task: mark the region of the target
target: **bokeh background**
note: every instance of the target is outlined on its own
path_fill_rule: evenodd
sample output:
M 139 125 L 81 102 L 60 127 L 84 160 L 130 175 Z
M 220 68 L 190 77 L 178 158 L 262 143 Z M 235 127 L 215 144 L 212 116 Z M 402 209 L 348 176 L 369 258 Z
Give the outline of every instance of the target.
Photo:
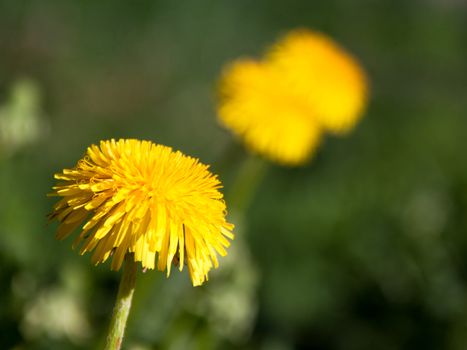
M 321 350 L 400 349 L 467 349 L 467 2 L 460 0 L 422 0 L 230 1 L 196 0 L 176 1 L 43 1 L 1 0 L 0 5 L 0 275 L 0 349 L 90 349 L 102 347 L 120 275 L 109 271 L 109 264 L 93 267 L 88 256 L 81 257 L 70 249 L 72 238 L 60 243 L 54 239 L 55 225 L 47 225 L 46 216 L 55 200 L 45 197 L 54 183 L 53 173 L 75 164 L 89 144 L 108 138 L 135 137 L 169 145 L 212 165 L 212 170 L 220 175 L 238 232 L 229 256 L 205 287 L 191 288 L 186 270 L 167 279 L 160 271 L 140 274 L 124 347 L 128 349 L 317 349 Z M 310 27 L 331 35 L 360 59 L 371 80 L 371 100 L 366 115 L 354 132 L 344 138 L 328 137 L 309 166 L 293 169 L 282 168 L 248 156 L 242 146 L 215 122 L 215 85 L 224 64 L 240 56 L 257 56 L 282 33 L 297 27 Z

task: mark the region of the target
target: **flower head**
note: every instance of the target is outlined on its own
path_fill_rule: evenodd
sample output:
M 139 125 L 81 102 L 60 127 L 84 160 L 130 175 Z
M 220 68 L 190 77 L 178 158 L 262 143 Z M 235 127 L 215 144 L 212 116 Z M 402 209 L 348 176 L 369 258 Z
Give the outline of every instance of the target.
M 270 65 L 247 59 L 243 59 L 235 62 L 226 69 L 221 85 L 221 99 L 219 109 L 220 121 L 237 135 L 243 139 L 249 148 L 280 163 L 293 165 L 302 163 L 309 157 L 318 144 L 321 136 L 321 130 L 314 117 L 312 107 L 308 102 L 290 90 L 287 82 L 283 80 L 278 71 Z
M 290 33 L 269 49 L 262 60 L 240 59 L 229 65 L 224 71 L 220 84 L 218 115 L 221 123 L 244 141 L 250 149 L 280 163 L 288 165 L 299 165 L 311 157 L 319 145 L 323 132 L 343 133 L 351 129 L 361 115 L 366 101 L 366 79 L 362 69 L 353 58 L 330 39 L 321 34 L 299 29 Z
M 210 172 L 207 166 L 192 158 L 170 148 L 147 141 L 121 140 L 101 141 L 100 146 L 93 145 L 88 148 L 86 154 L 73 169 L 66 169 L 55 175 L 56 179 L 64 181 L 55 186 L 53 195 L 63 197 L 54 207 L 48 218 L 60 221 L 56 238 L 63 239 L 86 221 L 73 246 L 81 245 L 80 254 L 94 250 L 92 261 L 96 264 L 106 261 L 113 254 L 111 269 L 118 270 L 121 266 L 126 253 L 134 253 L 134 261 L 140 261 L 144 268 L 154 269 L 157 261 L 157 268 L 169 275 L 172 263 L 179 264 L 180 271 L 187 264 L 193 285 L 200 285 L 207 279 L 210 268 L 218 266 L 217 254 L 224 256 L 230 243 L 227 238 L 233 239 L 233 225 L 225 221 L 226 207 L 219 189 L 221 185 L 217 177 Z
M 266 60 L 273 65 L 284 78 L 291 89 L 308 101 L 313 107 L 315 117 L 326 130 L 337 133 L 347 132 L 352 128 L 361 116 L 366 103 L 367 95 L 367 80 L 364 72 L 356 60 L 348 53 L 330 38 L 323 34 L 307 30 L 296 30 L 287 34 L 268 51 Z

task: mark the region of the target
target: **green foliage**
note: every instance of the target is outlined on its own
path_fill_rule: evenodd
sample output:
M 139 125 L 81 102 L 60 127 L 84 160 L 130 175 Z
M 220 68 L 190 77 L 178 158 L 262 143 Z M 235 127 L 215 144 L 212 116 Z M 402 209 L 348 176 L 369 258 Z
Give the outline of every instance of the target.
M 257 55 L 280 34 L 291 28 L 305 26 L 326 32 L 355 54 L 367 69 L 371 80 L 371 105 L 357 129 L 346 138 L 328 138 L 311 164 L 299 169 L 269 167 L 246 213 L 237 219 L 246 248 L 225 272 L 214 273 L 206 287 L 192 289 L 185 271 L 166 280 L 162 273 L 154 272 L 139 275 L 126 343 L 128 349 L 355 349 L 465 349 L 467 345 L 467 160 L 465 153 L 467 94 L 466 8 L 462 1 L 345 1 L 193 1 L 62 1 L 0 1 L 0 125 L 11 125 L 7 111 L 26 104 L 16 103 L 11 91 L 26 76 L 38 90 L 32 106 L 17 108 L 37 131 L 0 156 L 0 302 L 0 347 L 7 349 L 69 349 L 102 347 L 120 275 L 109 271 L 109 265 L 95 267 L 70 249 L 71 241 L 54 241 L 54 226 L 47 226 L 45 216 L 54 201 L 45 197 L 54 182 L 51 174 L 73 164 L 90 144 L 106 138 L 135 137 L 168 145 L 213 164 L 212 170 L 219 173 L 229 197 L 245 154 L 240 145 L 232 146 L 231 136 L 217 125 L 214 111 L 215 83 L 224 63 L 239 56 Z M 250 306 L 256 316 L 249 328 L 227 332 L 222 322 L 233 322 L 231 317 L 219 318 L 219 309 L 233 317 L 243 302 Z M 221 283 L 234 280 L 232 299 L 214 296 L 228 294 Z M 249 271 L 243 276 L 231 266 L 241 266 Z M 35 88 L 23 87 L 23 92 L 35 97 Z

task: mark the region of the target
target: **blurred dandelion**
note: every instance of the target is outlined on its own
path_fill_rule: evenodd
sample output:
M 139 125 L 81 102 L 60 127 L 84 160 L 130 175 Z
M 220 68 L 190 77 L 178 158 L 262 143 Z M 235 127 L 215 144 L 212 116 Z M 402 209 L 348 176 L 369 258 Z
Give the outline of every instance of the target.
M 218 266 L 217 254 L 224 256 L 233 236 L 233 225 L 225 221 L 226 206 L 220 191 L 221 184 L 217 177 L 208 170 L 208 166 L 171 148 L 150 142 L 130 139 L 112 140 L 88 147 L 86 156 L 72 169 L 66 169 L 55 175 L 56 179 L 64 181 L 54 187 L 51 195 L 63 197 L 54 207 L 48 218 L 61 222 L 57 234 L 57 239 L 64 239 L 90 216 L 72 246 L 81 245 L 80 254 L 95 250 L 91 260 L 96 264 L 104 262 L 113 254 L 111 268 L 119 270 L 125 257 L 126 262 L 117 298 L 129 296 L 130 302 L 134 285 L 135 263 L 140 261 L 144 269 L 155 269 L 157 254 L 157 268 L 162 271 L 166 270 L 169 277 L 172 264 L 178 265 L 181 271 L 186 262 L 194 286 L 201 285 L 208 277 L 209 269 Z M 121 338 L 116 347 L 120 346 Z
M 218 109 L 218 115 L 221 123 L 244 141 L 249 149 L 279 163 L 286 165 L 298 165 L 307 161 L 313 154 L 319 145 L 323 132 L 344 133 L 350 131 L 361 116 L 367 100 L 367 84 L 365 73 L 354 58 L 325 35 L 307 30 L 296 30 L 291 32 L 269 49 L 262 60 L 240 59 L 226 67 L 221 78 Z
M 269 48 L 261 59 L 241 58 L 227 65 L 220 79 L 217 111 L 219 122 L 244 142 L 249 150 L 282 165 L 297 166 L 305 163 L 314 155 L 326 133 L 343 134 L 350 131 L 361 117 L 367 101 L 367 81 L 364 71 L 353 57 L 327 36 L 316 32 L 302 29 L 291 31 Z M 256 290 L 260 276 L 254 268 L 254 262 L 246 245 L 241 243 L 241 223 L 254 192 L 265 173 L 265 162 L 257 157 L 248 157 L 240 167 L 229 200 L 236 220 L 238 240 L 229 257 L 230 264 L 225 264 L 219 274 L 224 278 L 217 278 L 211 289 L 215 291 L 204 302 L 204 312 L 221 334 L 236 342 L 248 336 L 256 315 Z M 234 311 L 226 311 L 233 306 Z
M 290 90 L 288 84 L 281 76 L 279 71 L 270 64 L 258 62 L 247 59 L 241 59 L 228 66 L 221 81 L 219 116 L 222 123 L 243 139 L 249 148 L 277 162 L 293 165 L 303 163 L 318 145 L 321 135 L 321 129 L 314 116 L 311 106 Z
M 350 131 L 362 115 L 367 99 L 367 81 L 364 71 L 354 58 L 330 38 L 320 33 L 302 29 L 293 31 L 287 34 L 268 51 L 266 61 L 274 66 L 286 82 L 285 84 L 298 96 L 309 104 L 314 117 L 325 130 L 335 133 L 344 133 Z

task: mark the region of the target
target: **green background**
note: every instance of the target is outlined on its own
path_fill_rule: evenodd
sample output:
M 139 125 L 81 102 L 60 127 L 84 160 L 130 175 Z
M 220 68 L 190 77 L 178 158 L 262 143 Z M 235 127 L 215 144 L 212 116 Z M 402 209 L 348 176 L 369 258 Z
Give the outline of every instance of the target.
M 1 0 L 0 5 L 0 128 L 16 130 L 14 120 L 24 118 L 13 141 L 2 134 L 0 148 L 0 349 L 94 349 L 102 346 L 120 274 L 109 271 L 109 263 L 93 268 L 89 256 L 82 257 L 70 249 L 72 238 L 60 243 L 54 239 L 55 224 L 47 225 L 46 216 L 55 201 L 45 196 L 54 184 L 53 173 L 74 165 L 89 145 L 108 138 L 133 137 L 162 143 L 201 159 L 220 175 L 228 201 L 237 202 L 243 195 L 237 180 L 243 170 L 243 183 L 256 189 L 231 216 L 237 224 L 237 258 L 223 264 L 235 272 L 213 274 L 205 287 L 192 289 L 187 273 L 175 273 L 167 280 L 160 271 L 140 274 L 125 349 L 343 349 L 467 349 L 467 4 L 460 0 L 207 1 L 37 1 Z M 327 137 L 311 164 L 290 170 L 249 158 L 242 146 L 217 124 L 215 113 L 215 85 L 224 64 L 240 56 L 257 56 L 280 35 L 296 27 L 308 27 L 329 34 L 360 59 L 371 80 L 371 100 L 365 116 L 354 132 L 343 138 Z M 258 175 L 256 186 L 250 176 L 263 166 L 264 174 Z M 240 310 L 247 310 L 247 317 L 234 320 Z M 20 84 L 18 95 L 11 93 Z

